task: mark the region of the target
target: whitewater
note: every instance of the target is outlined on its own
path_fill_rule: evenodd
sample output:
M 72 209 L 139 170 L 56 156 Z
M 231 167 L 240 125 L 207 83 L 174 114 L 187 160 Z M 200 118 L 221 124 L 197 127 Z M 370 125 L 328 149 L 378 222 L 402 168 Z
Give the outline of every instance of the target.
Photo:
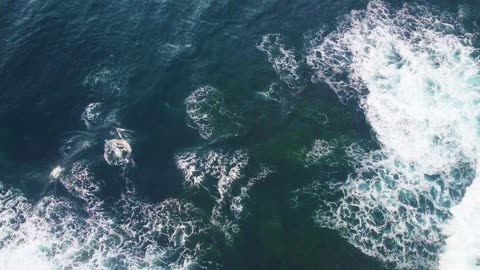
M 462 20 L 466 9 L 459 14 L 450 14 L 428 6 L 405 4 L 399 10 L 382 1 L 371 1 L 366 10 L 353 11 L 342 19 L 335 31 L 325 36 L 321 30 L 309 43 L 308 63 L 315 72 L 312 81 L 327 83 L 345 103 L 356 99 L 380 144 L 380 150 L 366 150 L 355 144 L 346 150 L 356 170 L 343 184 L 329 187 L 340 192 L 342 198 L 336 202 L 325 203 L 314 217 L 320 226 L 337 230 L 355 246 L 364 252 L 396 267 L 415 269 L 477 269 L 480 253 L 480 241 L 477 229 L 480 219 L 478 201 L 480 197 L 480 181 L 475 178 L 478 172 L 480 101 L 480 62 L 475 44 L 476 36 L 463 28 Z
M 85 12 L 56 37 L 54 30 L 64 22 L 50 19 L 50 14 L 75 18 L 78 3 L 62 4 L 68 12 L 51 1 L 52 14 L 32 1 L 17 23 L 12 23 L 6 60 L 0 62 L 1 81 L 26 81 L 25 85 L 5 83 L 11 92 L 0 106 L 14 121 L 5 123 L 12 134 L 0 127 L 0 136 L 13 145 L 0 150 L 0 169 L 6 168 L 3 162 L 13 160 L 11 172 L 0 175 L 0 269 L 319 269 L 478 269 L 480 264 L 480 176 L 480 62 L 478 28 L 466 5 L 447 11 L 423 0 L 401 5 L 386 1 L 294 1 L 288 4 L 270 0 L 252 3 L 228 2 L 222 5 L 176 1 L 152 1 L 140 4 L 85 5 Z M 18 62 L 30 59 L 43 38 L 61 47 L 39 46 L 39 51 L 77 51 L 64 61 L 75 68 L 60 81 L 57 75 L 40 79 Z M 25 151 L 43 144 L 53 149 L 43 162 L 39 153 Z M 100 51 L 92 56 L 73 46 L 80 40 L 92 40 L 86 48 Z M 30 101 L 30 85 L 48 85 L 50 90 L 40 93 Z M 61 62 L 43 66 L 44 59 L 38 63 L 45 74 L 56 74 Z M 15 138 L 32 130 L 37 118 L 44 126 L 28 138 Z M 26 20 L 28 12 L 46 20 Z M 324 245 L 325 238 L 339 240 Z M 309 203 L 300 207 L 305 194 Z M 21 25 L 39 24 L 22 30 Z M 15 154 L 34 155 L 24 159 Z M 24 119 L 21 115 L 28 112 L 33 115 Z

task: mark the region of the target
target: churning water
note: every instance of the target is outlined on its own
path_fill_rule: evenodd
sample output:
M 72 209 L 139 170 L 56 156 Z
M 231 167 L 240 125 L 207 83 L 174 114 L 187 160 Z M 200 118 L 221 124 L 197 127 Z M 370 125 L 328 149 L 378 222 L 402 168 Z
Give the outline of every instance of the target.
M 475 2 L 409 1 L 273 1 L 174 1 L 164 0 L 135 2 L 53 1 L 3 1 L 0 5 L 0 261 L 0 269 L 427 269 L 477 269 L 480 261 L 480 181 L 477 176 L 480 139 L 480 62 L 477 13 L 480 7 Z

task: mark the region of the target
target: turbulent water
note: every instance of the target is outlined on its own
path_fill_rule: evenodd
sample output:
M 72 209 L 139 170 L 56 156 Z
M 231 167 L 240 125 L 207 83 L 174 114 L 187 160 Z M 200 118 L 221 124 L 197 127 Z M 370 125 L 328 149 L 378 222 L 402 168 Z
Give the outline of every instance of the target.
M 480 102 L 479 5 L 472 1 L 308 1 L 177 1 L 163 0 L 136 2 L 82 1 L 6 1 L 0 2 L 0 216 L 0 269 L 442 269 L 478 269 L 480 262 L 480 181 L 478 177 L 480 148 Z
M 438 249 L 443 245 L 442 225 L 449 216 L 450 207 L 459 204 L 466 188 L 475 177 L 477 158 L 480 81 L 479 64 L 473 44 L 473 38 L 452 15 L 439 13 L 421 6 L 407 5 L 398 10 L 391 10 L 382 2 L 374 1 L 369 3 L 366 11 L 353 11 L 336 30 L 312 45 L 311 53 L 307 56 L 308 62 L 317 72 L 313 79 L 327 82 L 341 98 L 356 97 L 381 146 L 380 150 L 365 152 L 353 145 L 350 154 L 357 163 L 356 170 L 341 187 L 343 199 L 337 204 L 317 213 L 317 220 L 320 225 L 339 230 L 350 242 L 369 254 L 404 267 L 434 267 Z M 448 232 L 453 235 L 447 242 L 441 266 L 450 269 L 463 265 L 456 261 L 451 266 L 449 260 L 459 260 L 465 264 L 474 266 L 478 255 L 474 239 L 461 248 L 456 239 L 468 229 L 468 225 L 457 225 Z M 457 207 L 453 214 L 453 223 L 458 219 L 475 221 L 475 216 L 461 217 L 463 211 L 473 206 L 467 201 Z M 471 228 L 467 235 L 474 236 L 475 232 Z M 475 192 L 475 185 L 468 191 Z

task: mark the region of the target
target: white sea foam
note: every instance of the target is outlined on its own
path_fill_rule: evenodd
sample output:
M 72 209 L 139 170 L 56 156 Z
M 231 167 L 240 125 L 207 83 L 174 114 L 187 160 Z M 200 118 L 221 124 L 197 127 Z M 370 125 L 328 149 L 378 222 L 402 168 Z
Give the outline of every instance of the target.
M 101 111 L 102 103 L 92 103 L 88 104 L 81 116 L 81 118 L 84 122 L 87 128 L 88 128 L 96 124 L 98 118 L 102 112 Z
M 131 156 L 132 150 L 129 142 L 131 141 L 131 131 L 120 128 L 116 128 L 111 134 L 119 138 L 117 139 L 111 139 L 106 141 L 104 147 L 104 158 L 106 162 L 110 165 L 116 166 L 120 166 L 133 165 L 134 162 Z
M 118 139 L 112 139 L 105 142 L 104 151 L 104 159 L 109 165 L 120 166 L 126 165 L 132 163 L 131 155 L 132 149 L 130 145 L 126 140 Z
M 240 230 L 237 222 L 241 217 L 245 201 L 251 188 L 260 180 L 264 178 L 273 171 L 266 166 L 260 166 L 257 175 L 250 177 L 245 175 L 245 170 L 248 164 L 249 159 L 247 151 L 243 150 L 230 151 L 218 150 L 205 151 L 207 152 L 197 151 L 186 152 L 176 155 L 176 162 L 178 167 L 183 173 L 185 178 L 185 182 L 189 188 L 197 188 L 201 187 L 210 191 L 215 203 L 212 210 L 211 222 L 222 229 L 228 241 L 232 235 Z
M 208 221 L 202 219 L 202 213 L 189 203 L 173 199 L 169 199 L 157 204 L 148 204 L 137 199 L 133 188 L 126 192 L 113 208 L 103 208 L 92 209 L 88 203 L 85 209 L 79 208 L 77 204 L 65 199 L 54 197 L 45 197 L 35 204 L 30 203 L 22 194 L 15 190 L 6 188 L 0 182 L 0 269 L 104 269 L 186 269 L 203 265 L 200 259 L 205 251 L 204 245 L 190 238 L 209 232 Z M 81 194 L 90 193 L 90 188 L 79 185 L 74 189 Z M 85 178 L 81 176 L 70 175 L 70 177 Z M 96 184 L 93 179 L 90 184 Z
M 311 148 L 307 151 L 302 151 L 301 154 L 302 154 L 305 165 L 305 167 L 308 167 L 316 165 L 325 157 L 329 155 L 332 151 L 333 150 L 333 146 L 328 142 L 324 140 L 316 139 L 318 140 L 315 140 Z
M 208 139 L 214 134 L 216 126 L 218 122 L 231 116 L 231 114 L 226 107 L 223 94 L 219 89 L 209 86 L 204 86 L 197 89 L 188 96 L 185 101 L 187 116 L 188 116 L 187 123 L 192 128 L 198 129 L 200 136 L 204 139 Z
M 234 215 L 237 220 L 241 218 L 242 214 L 244 211 L 244 201 L 249 197 L 249 193 L 252 187 L 256 185 L 260 181 L 264 180 L 268 176 L 275 172 L 271 168 L 261 163 L 258 174 L 256 176 L 249 179 L 246 185 L 242 186 L 238 195 L 234 196 L 231 201 L 230 209 Z
M 38 269 L 42 270 L 67 269 L 185 269 L 216 267 L 215 262 L 208 262 L 201 260 L 208 249 L 208 241 L 202 235 L 209 234 L 210 224 L 202 212 L 190 203 L 175 199 L 167 199 L 159 203 L 147 203 L 138 198 L 131 182 L 125 176 L 126 186 L 121 196 L 113 201 L 111 197 L 107 207 L 100 195 L 105 186 L 104 182 L 95 175 L 92 161 L 77 159 L 79 153 L 94 144 L 90 139 L 90 132 L 70 138 L 62 147 L 62 152 L 67 158 L 51 172 L 50 177 L 57 180 L 54 184 L 63 186 L 71 196 L 45 196 L 35 203 L 30 201 L 17 190 L 5 187 L 0 181 L 0 269 Z M 108 164 L 122 167 L 133 164 L 131 153 L 132 132 L 121 128 L 111 128 L 110 139 L 105 142 L 104 157 Z M 88 106 L 84 116 L 88 127 L 99 115 L 88 116 L 96 106 Z M 103 80 L 99 74 L 95 80 Z M 103 82 L 92 81 L 94 84 Z
M 355 164 L 355 171 L 344 184 L 330 186 L 339 191 L 343 198 L 335 203 L 325 203 L 315 218 L 320 225 L 337 230 L 353 244 L 365 253 L 402 268 L 437 268 L 438 251 L 443 247 L 444 233 L 441 229 L 449 214 L 450 207 L 459 203 L 466 188 L 474 178 L 478 154 L 478 121 L 480 114 L 480 67 L 472 41 L 472 35 L 465 32 L 456 18 L 430 7 L 406 4 L 401 9 L 395 10 L 382 1 L 370 1 L 365 11 L 352 11 L 330 35 L 313 40 L 306 62 L 316 71 L 313 81 L 322 81 L 330 85 L 342 100 L 357 98 L 383 149 L 375 151 L 365 151 L 354 145 L 346 151 Z M 445 253 L 454 256 L 449 250 L 461 250 L 466 258 L 477 258 L 477 249 L 468 245 L 457 246 L 458 241 L 448 239 Z M 462 204 L 453 209 L 455 228 L 450 227 L 449 235 L 472 228 L 455 220 L 466 212 Z M 475 185 L 467 193 L 465 207 L 469 207 L 468 199 L 475 190 Z M 471 224 L 477 223 L 475 216 L 471 216 Z
M 61 177 L 60 181 L 69 192 L 71 194 L 77 197 L 82 199 L 91 205 L 88 207 L 92 207 L 100 202 L 100 200 L 98 197 L 103 181 L 95 177 L 92 171 L 90 162 L 86 160 L 80 160 L 73 163 L 68 174 Z
M 202 168 L 199 168 L 197 164 L 198 156 L 196 152 L 186 152 L 178 155 L 177 154 L 175 158 L 177 166 L 183 172 L 186 183 L 190 186 L 196 187 L 200 185 L 204 181 L 205 177 L 205 173 Z
M 22 194 L 15 190 L 7 188 L 0 183 L 0 236 L 0 268 L 5 269 L 54 269 L 59 265 L 56 260 L 62 260 L 58 257 L 68 258 L 69 253 L 62 253 L 67 251 L 63 249 L 71 239 L 64 239 L 66 243 L 52 241 L 49 236 L 48 220 L 36 216 L 36 210 Z M 53 247 L 54 243 L 59 246 Z
M 206 177 L 212 177 L 217 180 L 217 188 L 219 199 L 223 199 L 229 188 L 233 182 L 242 176 L 241 172 L 248 162 L 248 153 L 244 150 L 238 150 L 232 153 L 221 151 L 212 150 L 205 153 L 189 152 L 183 153 L 176 156 L 177 165 L 184 173 L 186 183 L 192 186 L 197 186 L 203 182 Z
M 478 269 L 480 260 L 480 218 L 478 218 L 480 211 L 480 179 L 477 177 L 467 189 L 467 191 L 460 204 L 451 209 L 453 219 L 446 224 L 444 229 L 449 236 L 446 242 L 446 248 L 440 259 L 439 265 L 442 270 L 456 269 L 463 270 Z M 477 168 L 478 173 L 480 168 Z
M 284 41 L 280 34 L 267 34 L 262 37 L 262 41 L 256 47 L 261 51 L 266 53 L 268 57 L 269 62 L 271 63 L 273 68 L 283 82 L 284 82 L 293 90 L 297 91 L 301 90 L 302 85 L 301 78 L 299 74 L 299 68 L 300 64 L 298 60 L 295 55 L 295 51 L 292 49 L 287 49 Z

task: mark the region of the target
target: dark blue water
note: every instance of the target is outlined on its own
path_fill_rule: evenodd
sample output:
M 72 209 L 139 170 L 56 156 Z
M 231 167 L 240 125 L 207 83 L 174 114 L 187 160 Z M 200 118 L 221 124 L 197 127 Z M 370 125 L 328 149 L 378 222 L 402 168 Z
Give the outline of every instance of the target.
M 354 143 L 372 151 L 381 147 L 356 100 L 343 100 L 324 82 L 312 83 L 314 72 L 305 59 L 312 39 L 321 31 L 327 34 L 335 30 L 344 16 L 354 10 L 365 10 L 369 1 L 348 0 L 187 1 L 180 0 L 110 1 L 5 0 L 0 3 L 0 257 L 0 269 L 386 269 L 399 268 L 400 262 L 366 254 L 341 233 L 316 224 L 313 217 L 319 202 L 307 194 L 301 204 L 295 200 L 296 194 L 318 180 L 324 183 L 341 183 L 356 171 L 344 150 Z M 472 15 L 464 21 L 465 27 L 474 32 L 478 5 L 465 1 L 427 1 L 419 4 L 444 12 L 456 13 L 459 7 L 468 6 Z M 322 197 L 335 200 L 341 195 L 326 192 Z M 391 11 L 402 7 L 401 1 L 393 1 Z M 419 264 L 418 268 L 429 268 L 432 264 Z M 310 151 L 316 145 L 322 148 L 315 153 Z M 58 166 L 58 175 L 51 172 Z

